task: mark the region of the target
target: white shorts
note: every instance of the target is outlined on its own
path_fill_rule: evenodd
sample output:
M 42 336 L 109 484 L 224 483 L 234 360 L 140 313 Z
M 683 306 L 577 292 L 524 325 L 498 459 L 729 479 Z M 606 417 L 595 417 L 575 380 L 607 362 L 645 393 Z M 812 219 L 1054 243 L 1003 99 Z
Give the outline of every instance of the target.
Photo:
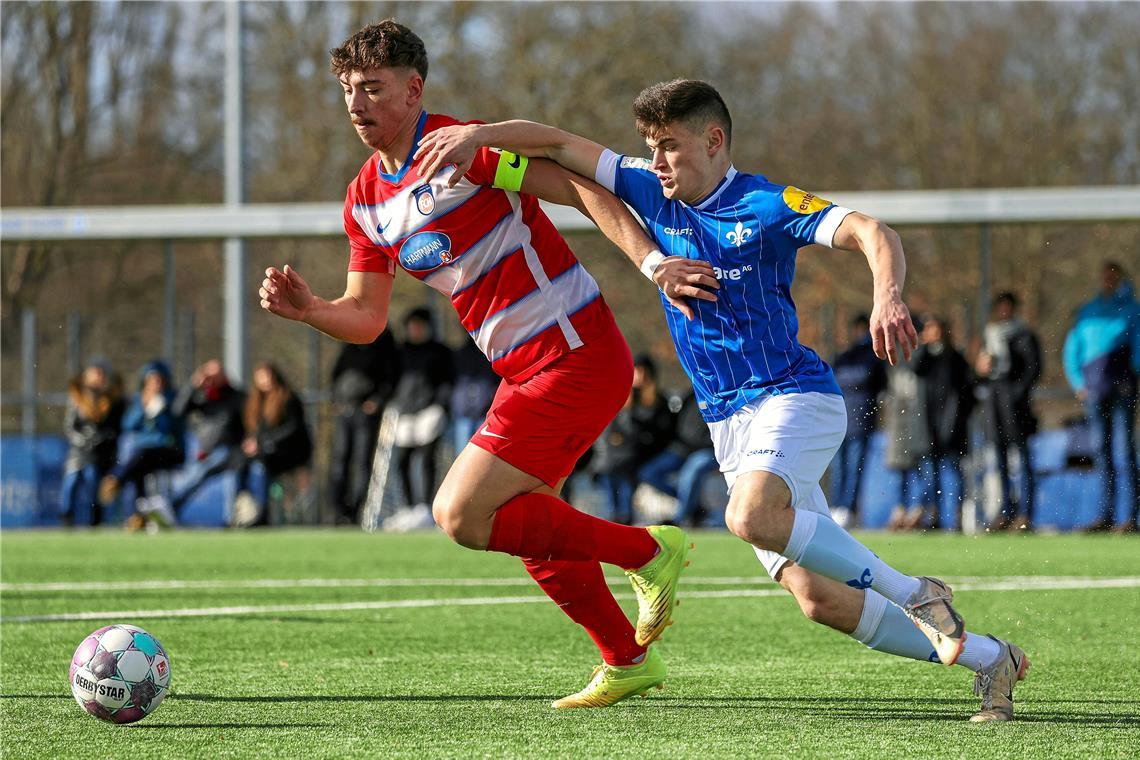
M 765 471 L 779 476 L 789 487 L 792 508 L 811 510 L 831 518 L 827 503 L 819 482 L 842 442 L 846 432 L 847 414 L 843 396 L 815 392 L 764 397 L 742 408 L 725 420 L 709 423 L 716 457 L 731 493 L 737 477 L 748 472 Z M 756 549 L 757 556 L 773 578 L 788 560 L 777 553 Z

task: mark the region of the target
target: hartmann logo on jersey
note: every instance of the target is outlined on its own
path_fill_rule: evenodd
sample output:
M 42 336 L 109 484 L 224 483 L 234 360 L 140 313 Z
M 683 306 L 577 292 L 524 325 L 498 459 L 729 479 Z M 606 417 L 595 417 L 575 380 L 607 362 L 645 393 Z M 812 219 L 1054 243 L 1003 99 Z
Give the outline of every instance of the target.
M 446 234 L 435 232 L 420 232 L 409 237 L 402 245 L 399 252 L 399 258 L 403 267 L 411 271 L 420 272 L 431 271 L 454 260 L 451 254 L 451 240 Z

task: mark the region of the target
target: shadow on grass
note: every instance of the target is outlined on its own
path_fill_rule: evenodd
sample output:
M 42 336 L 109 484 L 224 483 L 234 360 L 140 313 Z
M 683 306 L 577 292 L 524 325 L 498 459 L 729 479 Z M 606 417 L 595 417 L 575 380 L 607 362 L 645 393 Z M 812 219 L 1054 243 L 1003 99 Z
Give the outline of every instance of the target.
M 663 710 L 723 710 L 733 708 L 774 710 L 846 721 L 926 721 L 963 722 L 976 708 L 977 700 L 968 698 L 859 697 L 825 696 L 752 696 L 676 697 L 660 695 L 645 703 L 646 707 L 657 707 Z M 558 697 L 548 695 L 486 694 L 290 695 L 268 696 L 237 696 L 195 693 L 171 693 L 167 699 L 192 702 L 288 704 L 293 703 L 414 703 L 493 702 L 547 703 Z M 1103 728 L 1131 728 L 1140 726 L 1140 716 L 1130 713 L 1114 713 L 1086 709 L 1090 707 L 1134 706 L 1134 701 L 1126 699 L 1035 699 L 1020 706 L 1015 722 L 1085 726 Z M 322 724 L 166 724 L 146 723 L 138 726 L 150 728 L 294 728 L 326 727 Z M 69 694 L 1 694 L 0 699 L 49 699 L 72 700 Z
M 166 698 L 175 700 L 211 702 L 274 703 L 312 702 L 451 702 L 509 701 L 525 702 L 534 701 L 549 702 L 560 697 L 556 696 L 526 695 L 497 695 L 489 694 L 471 695 L 459 694 L 437 695 L 407 695 L 403 694 L 381 695 L 296 695 L 274 696 L 230 696 L 207 694 L 188 693 L 178 694 L 172 693 Z
M 296 729 L 319 728 L 333 728 L 335 724 L 317 723 L 137 723 L 126 727 L 130 729 L 257 729 Z

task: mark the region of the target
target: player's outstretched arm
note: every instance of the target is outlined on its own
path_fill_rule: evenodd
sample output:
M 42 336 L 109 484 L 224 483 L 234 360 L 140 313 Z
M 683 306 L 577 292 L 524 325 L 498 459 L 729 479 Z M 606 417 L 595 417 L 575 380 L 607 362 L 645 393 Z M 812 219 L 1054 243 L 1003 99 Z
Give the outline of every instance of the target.
M 664 293 L 668 301 L 688 319 L 694 319 L 694 313 L 686 298 L 716 301 L 716 296 L 707 289 L 719 287 L 708 262 L 677 257 L 664 257 L 621 200 L 596 183 L 548 161 L 537 160 L 529 162 L 519 190 L 551 202 L 575 207 L 592 220 L 608 239 L 620 248 L 630 261 L 650 277 Z
M 593 178 L 604 146 L 585 138 L 548 125 L 522 120 L 479 125 L 460 125 L 434 130 L 423 137 L 415 156 L 416 160 L 423 159 L 420 172 L 424 178 L 429 178 L 445 165 L 453 164 L 458 168 L 447 181 L 452 187 L 470 167 L 477 151 L 484 147 L 495 147 L 529 157 L 547 158 L 584 177 Z
M 348 272 L 345 295 L 331 301 L 315 296 L 307 283 L 296 270 L 287 265 L 282 269 L 268 268 L 259 290 L 260 304 L 263 309 L 287 319 L 304 322 L 333 338 L 347 342 L 364 344 L 373 342 L 385 328 L 394 277 L 388 273 L 368 272 Z
M 846 216 L 834 235 L 833 244 L 837 249 L 861 251 L 867 258 L 874 279 L 874 303 L 870 321 L 870 329 L 875 353 L 880 359 L 887 358 L 892 366 L 898 362 L 897 348 L 901 346 L 903 357 L 908 360 L 919 341 L 908 309 L 902 299 L 902 294 L 906 271 L 905 255 L 898 234 L 886 224 L 860 213 L 852 212 Z

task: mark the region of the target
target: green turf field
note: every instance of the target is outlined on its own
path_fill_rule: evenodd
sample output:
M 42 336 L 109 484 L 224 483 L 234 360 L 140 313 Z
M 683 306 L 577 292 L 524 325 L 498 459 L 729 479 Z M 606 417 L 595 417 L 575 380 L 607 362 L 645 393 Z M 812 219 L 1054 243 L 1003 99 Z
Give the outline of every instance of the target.
M 904 571 L 940 575 L 958 586 L 957 603 L 970 629 L 1012 638 L 1025 649 L 1034 665 L 1018 692 L 1018 723 L 977 726 L 965 720 L 977 708 L 968 671 L 888 657 L 803 620 L 791 598 L 775 590 L 746 546 L 722 533 L 700 533 L 674 626 L 659 646 L 671 669 L 667 690 L 602 711 L 551 711 L 549 701 L 584 686 L 596 659 L 590 640 L 543 597 L 513 558 L 461 550 L 436 533 L 370 536 L 350 531 L 124 533 L 5 532 L 0 539 L 2 579 L 0 674 L 3 758 L 290 757 L 833 757 L 1138 757 L 1140 746 L 1140 537 L 864 535 L 870 547 Z M 106 725 L 84 714 L 70 696 L 67 673 L 72 651 L 87 633 L 114 621 L 136 623 L 158 636 L 172 657 L 172 692 L 157 712 L 135 726 Z M 634 608 L 622 576 L 615 574 L 616 587 L 631 614 Z M 19 620 L 55 614 L 65 620 Z M 126 589 L 134 581 L 150 581 L 150 587 Z

